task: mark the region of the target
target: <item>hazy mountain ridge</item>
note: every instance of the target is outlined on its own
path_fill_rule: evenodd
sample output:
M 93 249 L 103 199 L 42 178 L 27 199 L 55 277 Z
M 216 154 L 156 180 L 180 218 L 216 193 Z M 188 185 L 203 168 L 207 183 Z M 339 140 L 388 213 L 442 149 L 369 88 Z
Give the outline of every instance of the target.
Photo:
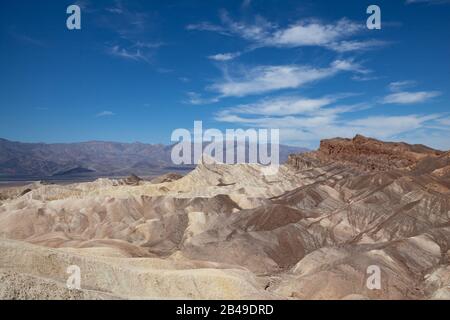
M 94 176 L 124 176 L 132 174 L 145 175 L 161 174 L 167 171 L 180 170 L 185 171 L 191 169 L 195 166 L 185 165 L 177 166 L 172 163 L 171 158 L 172 146 L 157 144 L 107 142 L 96 141 L 77 143 L 58 143 L 54 144 L 36 143 L 23 143 L 0 139 L 0 176 L 25 176 L 44 177 L 59 176 L 70 174 L 90 174 Z M 282 162 L 286 161 L 289 154 L 303 151 L 307 149 L 280 145 L 280 158 Z

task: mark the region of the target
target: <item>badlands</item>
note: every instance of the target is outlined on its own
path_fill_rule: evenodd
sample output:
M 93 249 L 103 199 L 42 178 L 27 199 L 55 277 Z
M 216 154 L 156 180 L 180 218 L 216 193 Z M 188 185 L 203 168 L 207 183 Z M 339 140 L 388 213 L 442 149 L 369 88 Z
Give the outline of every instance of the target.
M 227 165 L 215 163 L 204 163 L 183 177 L 171 174 L 149 182 L 134 176 L 127 179 L 99 179 L 93 182 L 62 185 L 35 183 L 21 187 L 0 189 L 0 299 L 356 299 L 450 299 L 450 153 L 438 151 L 419 145 L 383 142 L 357 135 L 354 139 L 337 139 L 324 140 L 317 151 L 292 155 L 274 176 L 263 175 L 261 166 L 254 164 Z M 74 265 L 80 268 L 81 290 L 67 289 L 67 268 Z M 367 287 L 369 266 L 377 266 L 381 272 L 379 290 Z

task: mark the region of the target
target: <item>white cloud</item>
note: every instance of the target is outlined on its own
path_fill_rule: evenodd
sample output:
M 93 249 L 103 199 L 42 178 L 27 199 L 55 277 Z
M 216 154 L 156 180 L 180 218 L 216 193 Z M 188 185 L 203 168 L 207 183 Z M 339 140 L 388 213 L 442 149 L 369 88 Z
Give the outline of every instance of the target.
M 110 111 L 103 111 L 101 112 L 97 114 L 96 113 L 96 117 L 103 117 L 112 116 L 116 115 L 116 114 Z
M 439 122 L 439 124 L 446 126 L 450 126 L 450 116 L 449 118 L 445 118 L 441 119 L 437 122 Z
M 149 62 L 149 58 L 143 54 L 141 50 L 139 49 L 133 49 L 135 50 L 130 49 L 122 48 L 117 45 L 108 49 L 108 53 L 113 56 L 130 60 L 139 61 Z
M 164 45 L 162 42 L 148 42 L 136 41 L 133 46 L 133 47 L 140 48 L 152 49 L 159 48 Z
M 257 115 L 264 116 L 268 116 L 309 115 L 330 116 L 337 113 L 350 112 L 350 111 L 365 108 L 366 104 L 348 105 L 339 105 L 332 108 L 325 108 L 341 99 L 346 98 L 356 95 L 347 93 L 345 94 L 338 94 L 320 97 L 321 98 L 309 98 L 298 96 L 284 96 L 272 98 L 266 98 L 250 104 L 244 104 L 233 107 L 227 108 L 218 113 L 221 116 L 229 116 L 235 114 Z
M 360 82 L 366 81 L 368 81 L 377 80 L 381 78 L 377 76 L 363 75 L 353 75 L 351 79 L 355 81 L 362 81 Z
M 366 74 L 371 73 L 371 71 L 362 67 L 360 64 L 356 63 L 352 60 L 335 60 L 331 65 L 331 69 L 333 69 L 337 71 L 351 71 L 356 72 L 362 74 Z
M 268 45 L 294 47 L 303 46 L 326 46 L 339 40 L 355 34 L 363 29 L 363 25 L 352 22 L 346 19 L 342 19 L 335 23 L 325 24 L 318 21 L 312 21 L 302 22 L 289 26 L 288 28 L 279 30 L 275 32 L 268 38 L 264 40 Z
M 328 105 L 335 101 L 332 97 L 326 97 L 315 99 L 287 96 L 289 97 L 285 97 L 270 99 L 266 99 L 253 104 L 241 105 L 229 109 L 230 112 L 238 113 L 262 115 L 268 115 L 277 116 L 312 113 L 323 107 Z
M 149 30 L 150 23 L 149 25 L 150 18 L 148 13 L 131 9 L 128 4 L 126 6 L 122 0 L 115 0 L 113 6 L 105 9 L 108 15 L 102 16 L 99 18 L 100 22 L 103 26 L 116 32 L 126 39 L 136 39 L 137 37 L 141 38 L 144 33 Z
M 338 52 L 359 51 L 373 49 L 387 44 L 386 42 L 378 40 L 349 40 L 350 37 L 363 33 L 366 29 L 364 23 L 359 22 L 355 22 L 345 18 L 339 20 L 335 22 L 325 23 L 317 19 L 307 19 L 299 21 L 284 28 L 268 21 L 260 16 L 256 16 L 255 20 L 252 24 L 235 21 L 229 17 L 228 13 L 224 11 L 221 15 L 222 25 L 215 25 L 207 22 L 203 22 L 199 24 L 192 24 L 187 26 L 188 30 L 210 31 L 219 33 L 228 36 L 233 36 L 240 37 L 252 43 L 254 47 L 285 47 L 318 46 L 327 48 Z
M 357 131 L 361 131 L 369 135 L 384 138 L 390 137 L 402 133 L 418 129 L 424 126 L 424 123 L 435 119 L 439 117 L 439 115 L 434 115 L 422 116 L 411 114 L 413 115 L 395 116 L 376 116 L 360 119 L 353 120 L 348 122 L 348 126 L 355 127 Z
M 239 97 L 255 94 L 259 94 L 277 90 L 298 88 L 308 83 L 331 77 L 342 71 L 350 71 L 362 73 L 367 72 L 361 66 L 351 61 L 341 60 L 336 60 L 328 68 L 317 68 L 310 66 L 294 65 L 260 66 L 244 70 L 234 77 L 228 74 L 225 75 L 224 79 L 210 86 L 209 89 L 218 92 L 223 97 L 228 97 L 232 96 Z
M 133 5 L 121 0 L 115 0 L 111 6 L 100 10 L 97 19 L 97 23 L 103 28 L 115 33 L 116 37 L 114 41 L 105 44 L 106 52 L 113 56 L 125 59 L 148 63 L 150 63 L 155 53 L 160 47 L 165 44 L 160 41 L 151 42 L 146 39 L 155 39 L 154 34 L 152 37 L 151 18 L 152 12 L 143 12 L 140 10 L 134 10 Z
M 276 26 L 260 16 L 256 16 L 254 24 L 248 24 L 240 22 L 235 21 L 231 19 L 226 11 L 222 11 L 221 16 L 222 24 L 224 25 L 223 28 L 229 35 L 238 36 L 243 38 L 249 41 L 256 42 L 262 44 L 265 40 L 271 36 L 271 31 L 273 31 Z
M 290 96 L 268 99 L 264 99 L 252 104 L 246 104 L 228 108 L 216 113 L 215 120 L 220 122 L 249 127 L 275 128 L 280 130 L 283 143 L 312 147 L 320 139 L 336 137 L 352 137 L 357 134 L 361 134 L 380 139 L 392 139 L 419 130 L 439 129 L 442 135 L 443 129 L 449 130 L 442 125 L 450 124 L 450 120 L 438 114 L 423 115 L 415 114 L 399 115 L 358 116 L 356 112 L 373 107 L 365 103 L 349 105 L 335 104 L 339 99 L 347 97 L 343 95 L 334 95 L 314 99 L 295 96 Z M 350 119 L 347 115 L 351 112 L 355 114 Z
M 212 55 L 208 57 L 209 59 L 217 61 L 227 61 L 232 60 L 240 56 L 242 54 L 239 52 L 235 52 L 233 53 L 227 53 Z
M 425 102 L 442 94 L 438 91 L 405 91 L 405 89 L 412 87 L 417 86 L 417 82 L 412 80 L 404 80 L 400 81 L 391 82 L 388 86 L 388 90 L 392 92 L 392 93 L 384 97 L 381 102 L 384 104 L 413 104 Z
M 224 27 L 215 25 L 208 22 L 200 22 L 202 23 L 194 24 L 190 24 L 186 26 L 186 30 L 206 31 L 215 32 L 225 35 L 231 35 Z
M 391 82 L 388 87 L 390 91 L 397 92 L 409 87 L 415 86 L 416 84 L 416 82 L 411 80 L 404 80 L 406 81 L 401 81 Z
M 421 144 L 435 148 L 441 150 L 450 150 L 450 139 L 448 139 L 449 132 L 449 128 L 446 128 L 446 130 L 431 130 L 426 128 L 422 128 L 414 131 L 403 134 L 397 135 L 396 138 L 397 141 L 405 141 L 411 143 L 417 144 Z
M 324 138 L 341 137 L 352 137 L 357 134 L 361 134 L 372 137 L 382 139 L 388 139 L 397 135 L 423 128 L 427 122 L 436 119 L 439 115 L 423 116 L 413 114 L 404 116 L 381 116 L 362 118 L 350 121 L 347 121 L 339 115 L 346 112 L 338 112 L 322 115 L 318 114 L 309 116 L 291 116 L 275 117 L 247 118 L 232 114 L 221 114 L 216 117 L 217 121 L 239 124 L 252 127 L 277 128 L 282 132 L 282 137 L 283 143 L 310 144 Z
M 201 95 L 195 92 L 187 92 L 188 99 L 184 102 L 190 104 L 197 105 L 215 103 L 219 101 L 219 100 L 217 97 L 207 98 L 202 97 Z
M 441 93 L 437 91 L 428 91 L 408 92 L 398 92 L 390 94 L 384 97 L 381 103 L 388 104 L 412 104 L 425 102 L 431 99 L 440 95 Z
M 327 47 L 334 50 L 338 52 L 361 51 L 365 51 L 380 47 L 385 46 L 389 43 L 388 42 L 379 40 L 368 40 L 364 41 L 353 40 L 349 41 L 343 41 L 331 43 L 327 45 Z

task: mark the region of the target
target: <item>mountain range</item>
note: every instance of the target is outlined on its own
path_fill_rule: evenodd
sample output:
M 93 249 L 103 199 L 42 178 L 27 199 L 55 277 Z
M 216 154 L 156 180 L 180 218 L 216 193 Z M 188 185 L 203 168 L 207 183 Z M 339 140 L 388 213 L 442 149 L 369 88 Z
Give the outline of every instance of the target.
M 76 143 L 59 143 L 55 144 L 35 143 L 23 143 L 0 139 L 0 179 L 31 178 L 46 178 L 51 177 L 55 178 L 115 176 L 127 176 L 131 174 L 146 176 L 152 176 L 172 171 L 188 172 L 196 166 L 190 165 L 174 165 L 171 160 L 172 145 L 133 143 L 106 142 L 96 141 Z M 307 151 L 303 148 L 280 145 L 280 161 L 285 162 L 290 154 Z

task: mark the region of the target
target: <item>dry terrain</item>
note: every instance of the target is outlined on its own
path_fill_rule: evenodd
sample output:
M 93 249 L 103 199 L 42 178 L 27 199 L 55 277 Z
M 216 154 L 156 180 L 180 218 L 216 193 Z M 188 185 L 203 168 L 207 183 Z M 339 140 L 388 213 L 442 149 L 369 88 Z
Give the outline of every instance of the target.
M 333 139 L 323 141 L 317 151 L 290 156 L 288 161 L 275 175 L 264 175 L 262 167 L 256 164 L 227 165 L 214 163 L 199 164 L 195 170 L 184 176 L 170 174 L 151 181 L 144 181 L 135 176 L 128 179 L 99 179 L 93 182 L 64 185 L 35 183 L 25 186 L 0 190 L 0 299 L 351 299 L 450 299 L 450 154 L 418 145 L 383 142 L 359 136 L 352 139 Z M 81 290 L 69 290 L 66 286 L 67 266 L 79 265 L 81 273 Z M 368 267 L 374 265 L 381 269 L 381 289 L 370 290 L 366 284 Z

